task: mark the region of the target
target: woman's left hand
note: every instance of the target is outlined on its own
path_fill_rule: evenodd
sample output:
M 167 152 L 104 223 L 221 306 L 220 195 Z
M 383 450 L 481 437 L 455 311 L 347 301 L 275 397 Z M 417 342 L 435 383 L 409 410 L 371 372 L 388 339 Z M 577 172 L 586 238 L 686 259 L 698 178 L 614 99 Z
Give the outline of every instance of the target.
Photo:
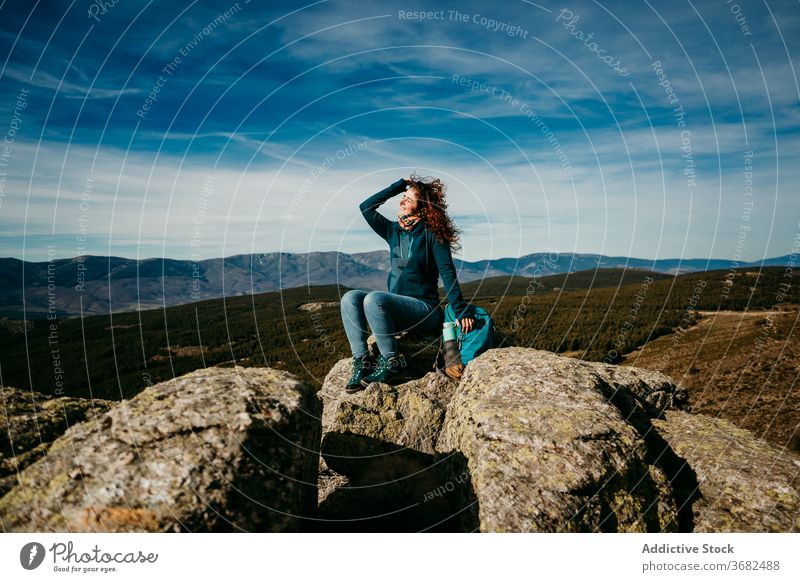
M 459 320 L 458 324 L 463 334 L 469 333 L 474 327 L 474 319 L 469 317 L 465 317 Z

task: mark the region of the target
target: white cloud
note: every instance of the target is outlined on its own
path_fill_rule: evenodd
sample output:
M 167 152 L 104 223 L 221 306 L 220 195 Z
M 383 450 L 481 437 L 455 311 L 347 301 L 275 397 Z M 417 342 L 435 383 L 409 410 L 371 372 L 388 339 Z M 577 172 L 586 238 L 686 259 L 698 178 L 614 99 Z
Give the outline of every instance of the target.
M 87 98 L 91 99 L 114 98 L 124 95 L 143 93 L 140 88 L 112 89 L 90 85 L 82 85 L 61 79 L 41 69 L 34 71 L 25 70 L 13 67 L 6 67 L 4 75 L 12 79 L 31 85 L 59 92 L 59 94 L 70 98 Z

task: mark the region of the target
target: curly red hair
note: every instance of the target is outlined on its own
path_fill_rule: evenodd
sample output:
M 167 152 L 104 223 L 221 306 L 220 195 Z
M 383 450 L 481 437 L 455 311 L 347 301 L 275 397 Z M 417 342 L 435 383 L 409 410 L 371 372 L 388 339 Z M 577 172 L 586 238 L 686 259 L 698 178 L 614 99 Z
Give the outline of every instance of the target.
M 416 190 L 419 205 L 416 212 L 425 220 L 426 228 L 432 232 L 438 241 L 449 246 L 452 251 L 458 251 L 461 247 L 458 241 L 460 233 L 447 213 L 447 204 L 445 200 L 446 186 L 439 178 L 421 177 L 415 173 L 410 176 L 411 187 Z

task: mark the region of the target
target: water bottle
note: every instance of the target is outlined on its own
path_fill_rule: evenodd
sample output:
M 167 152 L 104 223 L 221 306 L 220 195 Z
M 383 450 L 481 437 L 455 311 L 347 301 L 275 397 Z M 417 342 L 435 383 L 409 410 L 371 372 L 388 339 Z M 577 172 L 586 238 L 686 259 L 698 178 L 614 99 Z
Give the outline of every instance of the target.
M 445 373 L 450 377 L 457 380 L 461 378 L 464 367 L 462 362 L 456 334 L 456 322 L 445 322 L 443 326 L 443 340 L 444 362 Z

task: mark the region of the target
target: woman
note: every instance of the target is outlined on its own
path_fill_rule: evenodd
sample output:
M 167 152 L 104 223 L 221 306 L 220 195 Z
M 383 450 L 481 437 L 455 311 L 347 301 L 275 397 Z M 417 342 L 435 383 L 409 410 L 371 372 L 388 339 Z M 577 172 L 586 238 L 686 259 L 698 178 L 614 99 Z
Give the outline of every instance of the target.
M 440 333 L 443 321 L 443 313 L 439 306 L 438 280 L 441 273 L 449 303 L 454 309 L 459 327 L 465 333 L 473 329 L 474 321 L 469 315 L 470 306 L 464 301 L 450 251 L 458 248 L 458 233 L 446 211 L 445 186 L 439 179 L 424 179 L 414 175 L 407 179 L 402 179 L 370 197 L 359 206 L 362 214 L 374 231 L 390 244 L 390 269 L 388 280 L 388 292 L 352 290 L 344 294 L 341 301 L 342 318 L 353 356 L 353 370 L 345 391 L 352 393 L 363 389 L 372 382 L 388 382 L 398 374 L 399 362 L 395 334 L 405 330 L 415 333 Z M 390 198 L 402 193 L 397 221 L 391 221 L 377 212 L 377 208 Z M 375 335 L 380 355 L 376 366 L 370 362 L 367 345 L 367 322 Z

